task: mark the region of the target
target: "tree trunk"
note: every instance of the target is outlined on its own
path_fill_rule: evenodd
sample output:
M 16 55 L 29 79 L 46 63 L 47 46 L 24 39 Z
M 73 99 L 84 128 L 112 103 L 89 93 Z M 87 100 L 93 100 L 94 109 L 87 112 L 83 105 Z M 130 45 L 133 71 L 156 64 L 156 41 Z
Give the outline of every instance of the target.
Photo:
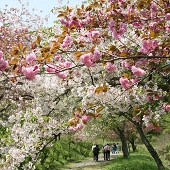
M 126 144 L 128 145 L 128 150 L 130 154 L 130 143 Z
M 133 152 L 136 150 L 135 140 L 133 139 L 132 138 L 129 142 L 131 143 Z
M 143 143 L 144 143 L 147 149 L 151 155 L 154 159 L 156 163 L 159 170 L 165 170 L 165 169 L 160 158 L 159 157 L 156 151 L 150 143 L 147 138 L 143 131 L 142 127 L 137 123 L 136 122 L 136 127 L 139 134 Z
M 118 129 L 120 138 L 122 144 L 122 148 L 123 156 L 124 158 L 128 158 L 129 154 L 126 140 L 124 133 L 124 130 L 120 129 Z

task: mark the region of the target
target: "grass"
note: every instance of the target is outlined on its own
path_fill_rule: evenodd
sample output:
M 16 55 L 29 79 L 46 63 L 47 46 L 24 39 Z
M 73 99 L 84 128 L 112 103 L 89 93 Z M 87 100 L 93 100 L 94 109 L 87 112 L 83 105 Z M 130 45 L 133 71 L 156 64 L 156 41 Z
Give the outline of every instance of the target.
M 55 170 L 61 170 L 61 168 L 70 163 L 77 162 L 77 164 L 80 160 L 84 160 L 90 156 L 91 152 L 91 143 L 85 142 L 73 142 L 65 137 L 65 139 L 63 136 L 63 140 L 54 141 L 54 142 L 53 146 L 44 148 L 43 152 L 41 152 L 40 157 L 40 161 L 37 161 L 35 165 L 36 166 L 36 170 L 48 170 L 46 169 Z
M 158 170 L 157 166 L 155 162 L 148 152 L 145 150 L 139 150 L 133 153 L 130 153 L 130 154 L 129 158 L 126 159 L 121 156 L 119 156 L 109 162 L 109 163 L 102 166 L 102 169 L 107 170 Z M 169 170 L 167 167 L 165 170 Z

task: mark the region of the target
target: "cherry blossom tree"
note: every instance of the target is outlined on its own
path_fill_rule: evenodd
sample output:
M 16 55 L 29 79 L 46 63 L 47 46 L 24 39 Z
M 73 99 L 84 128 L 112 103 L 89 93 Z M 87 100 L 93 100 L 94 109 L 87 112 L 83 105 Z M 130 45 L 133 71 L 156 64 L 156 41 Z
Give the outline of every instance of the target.
M 6 38 L 1 49 L 0 58 L 1 82 L 7 84 L 6 81 L 16 89 L 20 86 L 24 89 L 24 85 L 29 86 L 32 91 L 31 95 L 25 95 L 34 98 L 34 102 L 21 103 L 22 109 L 16 108 L 15 113 L 10 116 L 8 122 L 13 123 L 9 129 L 14 141 L 14 145 L 21 145 L 12 149 L 13 140 L 10 147 L 7 148 L 6 167 L 10 165 L 12 170 L 25 160 L 27 152 L 34 162 L 38 149 L 34 146 L 38 146 L 39 138 L 43 138 L 42 143 L 46 137 L 51 135 L 55 129 L 61 130 L 56 122 L 65 121 L 68 115 L 54 115 L 49 118 L 47 122 L 42 118 L 45 110 L 45 115 L 51 113 L 50 110 L 58 98 L 54 95 L 64 96 L 69 88 L 70 96 L 60 104 L 61 110 L 67 108 L 74 115 L 68 122 L 70 126 L 69 130 L 76 132 L 82 128 L 93 117 L 100 117 L 111 109 L 113 114 L 118 113 L 123 116 L 136 125 L 139 134 L 143 142 L 157 164 L 159 170 L 163 170 L 164 167 L 157 153 L 145 136 L 142 127 L 145 126 L 156 131 L 160 131 L 161 127 L 159 121 L 162 115 L 170 111 L 169 90 L 169 61 L 170 57 L 169 52 L 170 12 L 170 5 L 168 0 L 142 0 L 138 1 L 114 0 L 92 0 L 88 5 L 79 7 L 64 7 L 58 11 L 60 20 L 51 29 L 35 29 L 35 34 L 31 34 L 33 30 L 29 30 L 29 26 L 23 29 L 22 34 L 18 37 L 15 36 L 16 30 L 4 25 L 2 29 Z M 18 138 L 22 138 L 21 133 L 27 134 L 25 142 L 19 143 Z M 45 75 L 51 75 L 54 81 L 46 79 Z M 29 169 L 32 165 L 31 162 L 25 168 Z M 18 101 L 12 100 L 15 105 L 18 106 Z M 31 142 L 30 146 L 27 142 L 28 137 Z M 47 83 L 40 84 L 42 79 Z M 9 48 L 4 44 L 10 44 Z M 48 97 L 47 103 L 43 104 Z M 33 86 L 29 81 L 33 81 Z M 31 126 L 30 130 L 27 125 Z M 42 88 L 46 89 L 44 92 Z M 41 128 L 44 130 L 42 133 Z

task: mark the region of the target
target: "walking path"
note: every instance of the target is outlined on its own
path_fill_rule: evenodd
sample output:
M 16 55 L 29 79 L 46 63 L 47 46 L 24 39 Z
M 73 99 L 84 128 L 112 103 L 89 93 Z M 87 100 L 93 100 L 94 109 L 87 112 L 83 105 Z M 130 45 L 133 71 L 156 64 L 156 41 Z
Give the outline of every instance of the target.
M 101 165 L 104 164 L 108 163 L 110 161 L 104 161 L 103 154 L 101 154 L 103 153 L 99 154 L 99 157 L 98 162 L 96 162 L 92 159 L 94 158 L 86 159 L 88 160 L 83 160 L 77 163 L 72 163 L 68 165 L 67 166 L 67 167 L 62 170 L 72 170 L 70 169 L 75 170 L 102 170 Z M 119 154 L 112 154 L 111 152 L 110 159 L 114 159 L 116 156 L 121 155 L 121 153 Z

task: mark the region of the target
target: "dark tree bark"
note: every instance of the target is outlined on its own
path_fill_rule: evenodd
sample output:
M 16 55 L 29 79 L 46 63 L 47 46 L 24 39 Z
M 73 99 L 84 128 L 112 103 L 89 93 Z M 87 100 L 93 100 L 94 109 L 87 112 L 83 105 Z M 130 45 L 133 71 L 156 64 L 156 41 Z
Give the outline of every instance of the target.
M 165 170 L 165 169 L 160 158 L 159 157 L 156 151 L 150 143 L 143 131 L 143 130 L 139 123 L 136 123 L 136 127 L 139 134 L 143 143 L 144 143 L 147 149 L 151 155 L 154 159 L 156 163 L 159 170 Z
M 133 153 L 136 149 L 135 140 L 133 139 L 129 140 L 130 144 L 131 142 Z
M 124 129 L 121 129 L 117 128 L 118 133 L 119 131 L 119 136 L 122 144 L 122 148 L 123 156 L 124 158 L 128 158 L 129 154 L 128 148 L 125 136 L 124 131 Z

